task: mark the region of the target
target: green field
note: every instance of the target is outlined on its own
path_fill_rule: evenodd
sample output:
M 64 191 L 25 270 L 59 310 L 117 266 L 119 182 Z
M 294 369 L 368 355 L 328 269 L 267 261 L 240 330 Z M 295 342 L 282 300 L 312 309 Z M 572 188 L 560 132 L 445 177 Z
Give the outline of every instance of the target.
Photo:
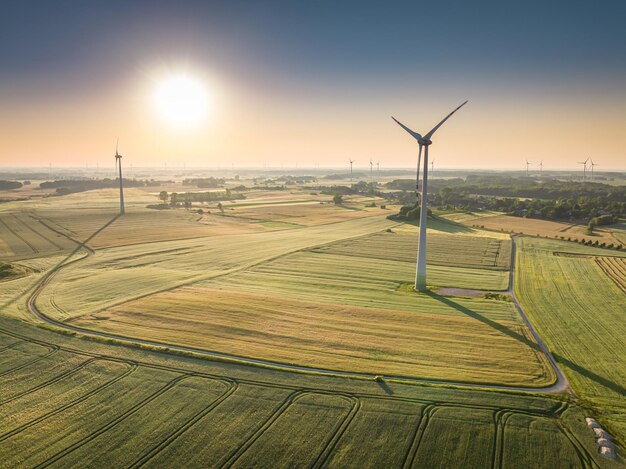
M 622 441 L 626 441 L 626 362 L 626 323 L 624 319 L 624 307 L 626 298 L 623 291 L 605 274 L 596 262 L 594 256 L 615 255 L 615 251 L 590 248 L 571 243 L 525 238 L 520 239 L 518 296 L 523 306 L 552 350 L 578 395 L 610 424 L 610 428 Z M 569 252 L 573 255 L 563 255 Z
M 265 360 L 333 370 L 415 377 L 435 380 L 534 387 L 552 385 L 555 376 L 511 302 L 472 298 L 450 298 L 436 294 L 418 295 L 406 288 L 413 282 L 416 232 L 412 225 L 400 226 L 379 215 L 271 232 L 139 243 L 98 248 L 95 253 L 61 269 L 38 295 L 36 305 L 49 316 L 83 328 Z M 457 227 L 436 219 L 431 230 L 433 258 L 429 262 L 430 283 L 437 286 L 504 291 L 508 286 L 511 246 L 509 237 L 464 230 L 455 234 Z M 92 240 L 118 224 L 116 220 Z M 485 353 L 482 343 L 490 343 L 489 353 Z M 164 238 L 173 235 L 165 229 Z
M 399 466 L 422 467 L 535 465 L 539 461 L 547 467 L 610 467 L 596 452 L 590 432 L 584 425 L 580 408 L 557 399 L 537 396 L 427 387 L 296 374 L 181 357 L 91 342 L 35 329 L 12 320 L 0 319 L 0 380 L 3 392 L 0 402 L 0 467 L 30 467 L 39 465 L 61 467 L 108 466 L 138 466 L 159 467 L 175 465 L 195 466 L 276 467 L 310 466 L 327 467 L 366 467 Z
M 41 233 L 8 228 L 1 262 L 9 261 L 21 274 L 0 282 L 0 467 L 171 466 L 252 467 L 619 467 L 601 456 L 583 417 L 595 416 L 623 441 L 624 408 L 619 403 L 624 375 L 619 363 L 595 360 L 597 355 L 623 350 L 624 342 L 615 312 L 624 295 L 604 267 L 619 274 L 622 262 L 597 258 L 608 251 L 566 243 L 526 239 L 518 240 L 517 293 L 569 377 L 578 397 L 521 392 L 513 387 L 542 387 L 554 383 L 554 373 L 511 301 L 439 294 L 440 286 L 501 292 L 508 288 L 512 244 L 508 235 L 477 230 L 434 219 L 429 226 L 429 294 L 412 293 L 417 227 L 390 222 L 381 208 L 367 209 L 355 198 L 350 209 L 307 203 L 297 190 L 289 194 L 260 193 L 230 216 L 146 209 L 146 193 L 129 191 L 128 215 L 114 217 L 114 199 L 107 191 L 5 205 L 0 216 L 8 220 L 18 217 Z M 80 334 L 48 331 L 26 305 L 32 294 L 41 312 L 68 325 L 163 343 L 159 351 L 102 338 L 87 340 Z M 277 363 L 274 367 L 245 365 L 237 358 L 214 360 L 166 348 L 175 344 Z M 383 380 L 281 370 L 280 364 L 384 376 Z M 592 295 L 590 283 L 569 284 L 571 304 L 553 292 L 567 292 L 562 276 L 603 284 Z M 581 330 L 589 331 L 591 348 L 572 341 Z M 503 391 L 474 389 L 469 385 L 503 385 Z M 594 322 L 578 313 L 594 306 Z M 18 242 L 12 233 L 18 233 L 39 251 Z M 571 315 L 563 328 L 559 307 Z M 538 283 L 545 275 L 555 284 Z

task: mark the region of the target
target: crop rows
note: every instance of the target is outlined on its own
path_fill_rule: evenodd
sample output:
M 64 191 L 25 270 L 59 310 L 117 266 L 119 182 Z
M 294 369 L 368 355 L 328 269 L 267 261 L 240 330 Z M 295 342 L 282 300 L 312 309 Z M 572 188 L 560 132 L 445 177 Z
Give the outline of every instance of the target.
M 263 466 L 291 466 L 295 460 L 313 467 L 345 464 L 347 455 L 365 465 L 384 454 L 386 461 L 405 461 L 405 467 L 435 464 L 441 459 L 454 463 L 491 454 L 497 427 L 482 417 L 499 411 L 497 402 L 436 402 L 432 400 L 335 391 L 210 375 L 142 362 L 126 362 L 112 357 L 92 355 L 70 349 L 30 341 L 25 338 L 18 343 L 33 349 L 32 354 L 48 361 L 51 372 L 37 368 L 29 387 L 0 402 L 0 443 L 1 467 L 28 465 L 78 467 L 88 461 L 92 464 L 105 463 L 135 467 L 161 465 L 188 459 L 198 465 L 245 467 L 254 461 Z M 508 409 L 513 414 L 552 423 L 555 411 L 543 405 L 534 410 L 523 406 L 518 409 Z M 545 438 L 553 438 L 562 432 L 555 424 L 550 423 Z M 55 369 L 55 361 L 72 361 L 72 366 Z M 506 439 L 503 451 L 505 458 L 510 445 L 516 446 L 516 440 Z M 195 448 L 200 452 L 186 456 L 177 449 Z M 571 443 L 560 449 L 565 455 L 575 451 Z M 4 332 L 0 346 L 15 341 Z M 224 429 L 229 432 L 216 439 L 206 437 Z M 41 355 L 46 350 L 57 350 L 59 355 Z M 358 453 L 352 452 L 352 442 L 359 441 Z M 445 448 L 437 447 L 437 441 L 447 441 Z M 20 367 L 19 374 L 24 378 L 27 368 Z M 6 381 L 17 369 L 1 378 Z M 506 421 L 498 424 L 507 432 Z M 374 442 L 368 438 L 369 433 L 377 436 Z M 471 446 L 466 437 L 473 434 Z
M 600 256 L 594 258 L 596 262 L 606 275 L 619 287 L 626 293 L 626 260 L 623 258 Z
M 501 270 L 508 270 L 510 266 L 511 248 L 511 240 L 465 235 L 456 235 L 433 232 L 428 234 L 428 244 L 427 263 L 432 265 Z M 315 252 L 320 252 L 378 259 L 401 261 L 414 263 L 416 257 L 418 245 L 416 235 L 407 233 L 392 233 L 387 232 L 373 234 L 360 238 L 338 242 L 317 248 Z
M 70 249 L 75 245 L 64 237 L 56 233 L 26 214 L 6 213 L 0 214 L 0 238 L 3 242 L 0 245 L 0 257 L 4 260 L 13 260 L 29 258 L 59 253 Z

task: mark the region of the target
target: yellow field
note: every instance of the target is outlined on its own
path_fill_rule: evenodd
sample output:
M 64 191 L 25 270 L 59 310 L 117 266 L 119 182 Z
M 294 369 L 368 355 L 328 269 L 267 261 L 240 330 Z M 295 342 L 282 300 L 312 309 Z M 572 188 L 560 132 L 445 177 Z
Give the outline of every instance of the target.
M 559 238 L 583 239 L 616 244 L 622 244 L 623 235 L 615 227 L 599 227 L 594 230 L 594 235 L 586 234 L 587 227 L 579 224 L 510 216 L 489 212 L 478 215 L 460 214 L 442 215 L 445 217 L 471 227 L 479 226 L 489 230 L 508 232 L 523 233 L 532 236 Z
M 279 296 L 215 290 L 207 288 L 187 287 L 163 293 L 71 321 L 74 325 L 126 335 L 147 338 L 269 360 L 330 369 L 475 382 L 539 386 L 549 384 L 553 379 L 527 330 L 515 319 L 513 311 L 481 315 L 473 310 L 439 313 L 413 312 L 338 305 L 290 299 Z M 489 353 L 485 353 L 483 343 L 489 343 Z

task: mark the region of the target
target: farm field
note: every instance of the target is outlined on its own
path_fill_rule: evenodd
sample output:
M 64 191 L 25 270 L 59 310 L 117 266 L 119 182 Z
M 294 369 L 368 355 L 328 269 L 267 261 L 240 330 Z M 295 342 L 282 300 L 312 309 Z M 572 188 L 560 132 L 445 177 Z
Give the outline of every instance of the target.
M 67 252 L 75 248 L 75 244 L 63 236 L 50 229 L 30 214 L 16 211 L 14 212 L 0 212 L 0 259 L 7 261 L 40 257 Z
M 0 378 L 4 392 L 0 401 L 0 467 L 33 466 L 80 467 L 96 465 L 164 467 L 185 462 L 185 466 L 290 467 L 295 460 L 301 465 L 367 467 L 386 465 L 420 467 L 475 465 L 498 467 L 522 461 L 531 465 L 539 461 L 552 467 L 612 467 L 611 463 L 598 457 L 591 431 L 585 426 L 581 409 L 556 398 L 418 386 L 295 374 L 203 360 L 92 342 L 45 331 L 0 317 Z
M 508 289 L 511 248 L 509 235 L 467 228 L 434 219 L 429 226 L 429 282 L 434 286 L 431 294 L 412 293 L 417 227 L 388 221 L 380 208 L 363 210 L 371 215 L 330 222 L 327 214 L 310 210 L 307 215 L 317 222 L 288 227 L 279 220 L 265 219 L 266 227 L 257 221 L 215 215 L 217 227 L 204 226 L 198 215 L 184 210 L 152 211 L 145 208 L 143 194 L 130 197 L 127 217 L 113 218 L 105 200 L 79 206 L 73 196 L 29 207 L 29 219 L 68 241 L 64 250 L 11 260 L 28 274 L 1 283 L 0 355 L 0 467 L 31 466 L 82 467 L 86 465 L 167 466 L 184 460 L 189 466 L 277 467 L 277 461 L 322 467 L 380 467 L 384 465 L 422 467 L 534 465 L 537 461 L 557 467 L 614 467 L 612 462 L 599 457 L 592 433 L 584 424 L 584 416 L 600 417 L 621 438 L 618 412 L 606 413 L 607 401 L 582 400 L 593 410 L 581 409 L 571 398 L 524 393 L 487 391 L 401 383 L 400 376 L 443 382 L 543 387 L 554 383 L 554 373 L 510 301 L 439 295 L 436 288 L 446 286 L 500 291 Z M 140 350 L 105 339 L 91 340 L 50 332 L 25 322 L 39 322 L 25 304 L 37 285 L 52 269 L 58 269 L 36 296 L 36 306 L 48 316 L 81 328 L 283 363 L 384 376 L 384 381 L 281 371 L 160 351 Z M 589 261 L 600 275 L 605 275 L 594 258 L 607 251 L 559 242 L 573 251 L 551 258 Z M 321 204 L 300 204 L 298 209 L 306 211 Z M 7 204 L 0 217 L 16 212 Z M 518 241 L 518 256 L 527 248 Z M 88 242 L 83 248 L 69 238 Z
M 617 226 L 596 227 L 592 236 L 586 233 L 587 226 L 561 222 L 510 216 L 491 212 L 480 213 L 468 214 L 462 213 L 442 214 L 443 217 L 463 224 L 467 226 L 479 226 L 489 230 L 522 233 L 532 236 L 555 238 L 589 239 L 607 243 L 624 244 L 624 231 Z
M 62 268 L 37 295 L 36 306 L 50 317 L 75 326 L 144 339 L 157 340 L 254 358 L 336 370 L 369 372 L 444 380 L 540 387 L 550 385 L 556 379 L 511 302 L 475 298 L 448 298 L 437 294 L 419 295 L 407 289 L 414 277 L 415 227 L 405 225 L 396 232 L 385 230 L 398 225 L 380 216 L 272 232 L 175 240 L 136 244 L 133 237 L 128 245 L 97 248 L 94 254 Z M 491 236 L 468 229 L 457 235 L 442 230 L 458 227 L 436 220 L 432 230 L 431 281 L 434 285 L 504 291 L 508 287 L 511 241 L 502 235 Z M 89 241 L 90 245 L 117 223 L 117 219 Z M 485 354 L 481 343 L 492 343 L 492 354 Z
M 624 319 L 625 293 L 603 271 L 596 261 L 606 254 L 626 256 L 626 253 L 592 248 L 570 243 L 538 239 L 522 238 L 520 244 L 517 293 L 522 305 L 550 347 L 579 397 L 599 412 L 606 421 L 610 423 L 609 429 L 624 442 L 626 438 L 626 365 L 623 359 L 626 355 L 626 323 Z
M 145 338 L 278 362 L 336 370 L 468 382 L 540 387 L 551 384 L 554 379 L 544 357 L 535 350 L 536 345 L 526 329 L 520 324 L 510 303 L 505 303 L 498 309 L 485 300 L 478 305 L 435 297 L 418 312 L 319 303 L 314 300 L 292 300 L 280 295 L 269 295 L 260 291 L 255 294 L 191 287 L 163 293 L 70 321 L 72 325 L 124 335 Z M 483 343 L 490 343 L 489 354 L 481 347 Z

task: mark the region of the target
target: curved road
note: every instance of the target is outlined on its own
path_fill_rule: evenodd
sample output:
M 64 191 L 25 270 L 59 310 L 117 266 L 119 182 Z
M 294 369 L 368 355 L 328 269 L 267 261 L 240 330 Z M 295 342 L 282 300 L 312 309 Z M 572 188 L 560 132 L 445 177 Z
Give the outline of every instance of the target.
M 341 371 L 312 367 L 294 365 L 266 360 L 228 354 L 191 347 L 129 337 L 121 335 L 91 330 L 74 326 L 57 321 L 45 315 L 36 305 L 36 300 L 39 294 L 61 268 L 71 263 L 79 261 L 85 257 L 62 264 L 54 269 L 42 279 L 28 299 L 28 308 L 39 319 L 52 326 L 90 336 L 112 339 L 132 344 L 151 346 L 195 354 L 200 356 L 256 366 L 270 367 L 286 371 L 309 372 L 324 375 L 373 380 L 378 375 L 365 373 Z M 546 345 L 537 332 L 522 309 L 515 296 L 513 285 L 515 266 L 516 244 L 515 236 L 512 236 L 512 255 L 508 293 L 511 297 L 519 313 L 541 349 L 548 359 L 557 377 L 556 383 L 546 387 L 521 387 L 437 380 L 413 378 L 401 376 L 384 375 L 385 382 L 391 381 L 415 384 L 435 384 L 452 386 L 464 388 L 473 388 L 529 392 L 548 393 L 572 392 L 567 380 Z M 87 250 L 86 258 L 94 253 L 93 249 L 86 245 L 64 235 Z

